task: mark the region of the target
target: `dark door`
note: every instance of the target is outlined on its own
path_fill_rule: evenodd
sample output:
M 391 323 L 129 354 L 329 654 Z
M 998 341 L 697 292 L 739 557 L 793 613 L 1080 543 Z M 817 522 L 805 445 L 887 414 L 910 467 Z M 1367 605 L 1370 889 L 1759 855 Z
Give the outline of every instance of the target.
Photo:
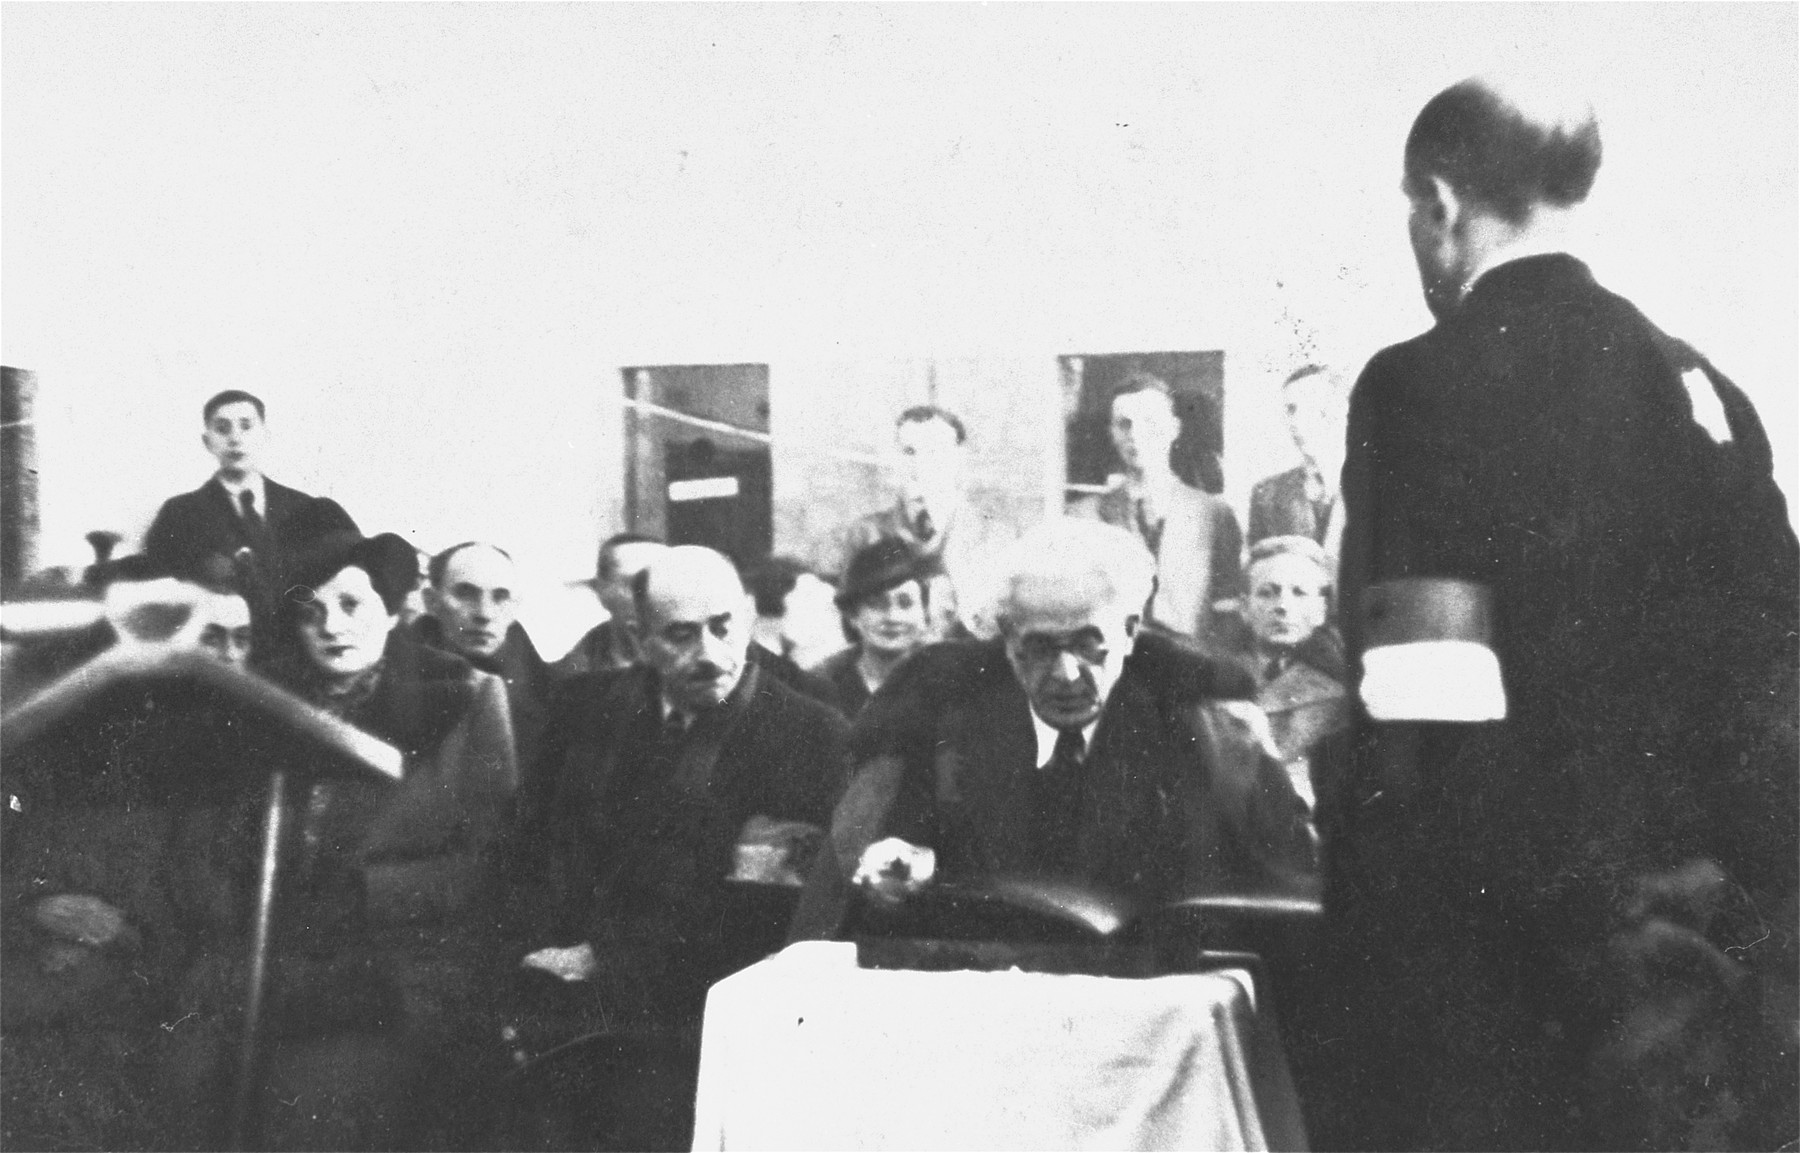
M 699 544 L 716 549 L 747 565 L 768 556 L 773 537 L 772 470 L 769 440 L 768 368 L 764 364 L 636 367 L 625 369 L 628 516 L 631 530 L 659 536 L 673 544 Z

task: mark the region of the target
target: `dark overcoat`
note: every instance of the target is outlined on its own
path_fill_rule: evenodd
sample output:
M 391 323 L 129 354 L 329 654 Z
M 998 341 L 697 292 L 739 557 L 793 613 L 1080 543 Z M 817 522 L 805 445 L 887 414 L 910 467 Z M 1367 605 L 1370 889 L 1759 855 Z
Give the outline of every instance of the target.
M 1498 723 L 1440 726 L 1360 723 L 1350 781 L 1320 815 L 1328 856 L 1327 915 L 1334 947 L 1312 1014 L 1318 1034 L 1295 1045 L 1318 1138 L 1334 1146 L 1536 1148 L 1637 1143 L 1625 1116 L 1598 1117 L 1590 1093 L 1597 1053 L 1630 1022 L 1622 946 L 1644 908 L 1644 881 L 1699 859 L 1721 864 L 1746 906 L 1712 920 L 1717 943 L 1744 964 L 1790 968 L 1791 918 L 1796 869 L 1795 646 L 1797 548 L 1762 427 L 1746 397 L 1693 350 L 1667 336 L 1566 254 L 1516 259 L 1481 276 L 1459 309 L 1426 334 L 1377 354 L 1355 385 L 1349 416 L 1342 596 L 1354 684 L 1364 644 L 1359 606 L 1369 586 L 1403 576 L 1451 577 L 1491 589 L 1508 716 Z M 1710 1135 L 1643 1139 L 1730 1142 L 1723 1129 Z M 1707 1082 L 1732 1083 L 1725 1064 Z
M 1313 848 L 1302 805 L 1280 765 L 1251 737 L 1240 710 L 1253 709 L 1254 684 L 1239 669 L 1204 657 L 1171 638 L 1142 633 L 1108 699 L 1081 770 L 1071 852 L 1046 857 L 1033 833 L 1037 744 L 1028 700 L 999 641 L 944 643 L 917 652 L 885 683 L 858 719 L 852 738 L 853 776 L 832 821 L 832 860 L 815 870 L 793 931 L 795 936 L 828 936 L 840 931 L 851 908 L 850 879 L 866 846 L 891 835 L 934 850 L 942 881 L 975 880 L 994 874 L 1036 873 L 1087 882 L 1151 904 L 1200 895 L 1305 896 L 1313 890 Z
M 815 848 L 843 779 L 846 724 L 837 711 L 802 695 L 751 663 L 730 699 L 697 716 L 685 735 L 665 735 L 660 692 L 654 671 L 644 667 L 578 676 L 561 687 L 534 780 L 542 791 L 527 800 L 511 855 L 520 912 L 533 946 L 615 943 L 638 962 L 661 967 L 656 1012 L 695 1012 L 706 984 L 779 948 L 797 890 L 734 882 L 739 847 L 753 818 L 813 826 Z

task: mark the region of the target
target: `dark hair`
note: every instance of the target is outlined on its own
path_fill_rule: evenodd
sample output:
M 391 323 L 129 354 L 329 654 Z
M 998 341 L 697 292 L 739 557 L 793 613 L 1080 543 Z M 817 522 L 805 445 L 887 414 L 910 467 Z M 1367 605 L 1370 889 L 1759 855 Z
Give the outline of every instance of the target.
M 614 553 L 617 548 L 629 544 L 663 544 L 667 542 L 655 536 L 626 531 L 614 534 L 602 541 L 597 555 L 596 568 L 596 578 L 603 583 L 618 574 Z
M 1422 185 L 1428 177 L 1440 177 L 1460 193 L 1512 224 L 1522 223 L 1537 204 L 1571 207 L 1587 198 L 1603 158 L 1598 124 L 1591 107 L 1568 115 L 1530 114 L 1490 82 L 1476 77 L 1447 88 L 1428 102 L 1413 124 L 1405 146 L 1405 169 L 1409 185 Z
M 441 588 L 449 564 L 456 554 L 471 547 L 487 547 L 498 553 L 509 561 L 513 559 L 507 551 L 497 546 L 482 541 L 470 540 L 453 545 L 434 555 L 430 560 L 428 566 L 429 581 L 434 588 Z
M 962 445 L 966 440 L 966 429 L 960 418 L 948 410 L 933 404 L 910 406 L 896 418 L 895 425 L 896 429 L 906 424 L 940 421 L 949 426 L 955 434 L 957 444 Z
M 744 571 L 744 581 L 753 598 L 759 615 L 777 617 L 785 614 L 787 599 L 795 587 L 800 576 L 811 571 L 799 561 L 787 556 L 772 556 Z
M 254 407 L 260 420 L 266 420 L 265 403 L 256 396 L 243 390 L 229 389 L 220 392 L 209 399 L 203 407 L 203 423 L 209 423 L 216 411 L 225 405 L 239 403 L 249 403 Z

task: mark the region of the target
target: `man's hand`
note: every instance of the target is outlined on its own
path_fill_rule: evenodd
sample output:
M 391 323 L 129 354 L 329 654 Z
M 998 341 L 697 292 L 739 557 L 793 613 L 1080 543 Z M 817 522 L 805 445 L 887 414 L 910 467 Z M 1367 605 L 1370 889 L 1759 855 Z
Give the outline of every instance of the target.
M 597 968 L 597 960 L 591 943 L 584 942 L 573 947 L 550 947 L 538 950 L 526 955 L 521 962 L 521 967 L 539 969 L 568 982 L 582 981 L 591 976 Z
M 851 880 L 873 900 L 884 905 L 897 905 L 929 884 L 935 873 L 935 852 L 931 848 L 914 845 L 902 839 L 892 837 L 873 843 L 864 851 Z

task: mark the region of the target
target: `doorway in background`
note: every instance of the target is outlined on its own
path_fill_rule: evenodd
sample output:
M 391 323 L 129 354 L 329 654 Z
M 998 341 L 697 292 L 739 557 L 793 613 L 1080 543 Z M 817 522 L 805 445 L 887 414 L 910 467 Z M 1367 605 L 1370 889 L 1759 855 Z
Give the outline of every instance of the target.
M 715 548 L 744 566 L 769 555 L 773 539 L 772 474 L 769 434 L 769 373 L 767 364 L 631 366 L 622 370 L 625 397 L 626 511 L 631 530 L 661 537 L 672 544 L 695 544 Z

